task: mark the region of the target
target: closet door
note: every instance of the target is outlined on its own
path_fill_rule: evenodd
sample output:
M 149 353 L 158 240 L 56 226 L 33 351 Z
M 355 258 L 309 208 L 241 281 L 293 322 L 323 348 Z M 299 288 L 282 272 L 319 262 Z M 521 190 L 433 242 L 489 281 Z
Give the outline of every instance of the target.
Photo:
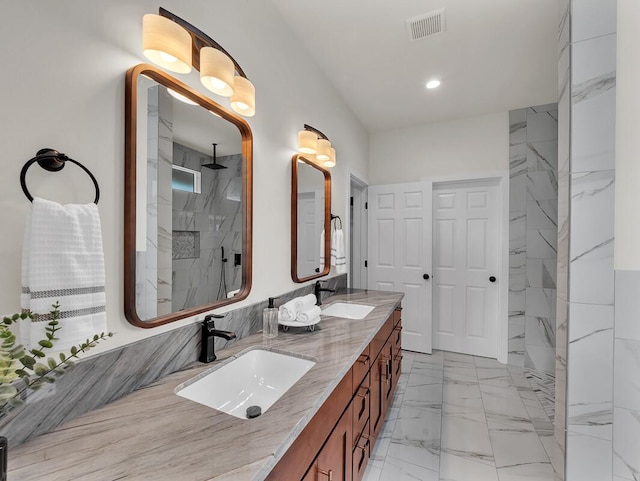
M 371 289 L 402 292 L 406 295 L 403 301 L 403 322 L 402 343 L 403 349 L 430 354 L 432 348 L 431 301 L 431 216 L 432 210 L 431 183 L 408 183 L 392 185 L 370 186 L 368 195 L 369 229 L 368 287 Z
M 495 358 L 497 354 L 498 290 L 499 265 L 498 187 L 494 181 L 476 181 L 433 185 L 433 210 L 434 230 L 433 253 L 434 271 L 433 285 L 434 291 L 433 300 L 434 348 L 444 350 Z

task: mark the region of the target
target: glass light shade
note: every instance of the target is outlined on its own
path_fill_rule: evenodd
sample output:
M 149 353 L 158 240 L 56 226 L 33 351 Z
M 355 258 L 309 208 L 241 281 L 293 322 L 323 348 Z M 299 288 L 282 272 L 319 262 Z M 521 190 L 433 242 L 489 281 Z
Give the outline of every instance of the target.
M 313 132 L 305 130 L 298 131 L 298 149 L 301 153 L 314 155 L 317 151 L 317 145 L 318 139 L 317 135 Z
M 336 164 L 336 155 L 335 150 L 334 148 L 330 148 L 330 159 L 323 162 L 324 167 L 330 168 L 335 166 Z
M 249 80 L 241 76 L 235 76 L 234 81 L 234 92 L 230 99 L 230 105 L 233 110 L 239 114 L 247 117 L 251 117 L 255 115 L 255 88 Z
M 168 18 L 153 14 L 147 14 L 143 16 L 143 53 L 148 60 L 168 70 L 178 73 L 190 73 L 192 66 L 192 42 L 191 35 L 182 27 Z
M 322 162 L 330 160 L 330 156 L 331 142 L 326 139 L 318 139 L 318 145 L 316 157 L 318 160 Z
M 210 47 L 203 47 L 200 51 L 200 75 L 201 83 L 209 90 L 218 95 L 225 97 L 229 97 L 233 95 L 234 91 L 234 80 L 235 68 L 232 60 L 225 54 L 216 48 Z
M 194 105 L 198 105 L 196 102 L 181 94 L 169 88 L 167 88 L 167 92 L 174 98 L 186 104 L 196 106 Z

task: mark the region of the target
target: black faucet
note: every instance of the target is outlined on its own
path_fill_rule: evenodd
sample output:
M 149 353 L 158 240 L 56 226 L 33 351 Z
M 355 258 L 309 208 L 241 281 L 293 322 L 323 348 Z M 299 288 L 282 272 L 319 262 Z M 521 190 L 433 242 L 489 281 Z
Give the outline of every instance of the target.
M 325 282 L 323 281 L 317 281 L 314 286 L 314 293 L 316 297 L 317 300 L 316 305 L 318 306 L 322 305 L 321 292 L 328 292 L 335 293 L 335 290 L 321 287 L 321 282 Z
M 212 362 L 216 360 L 216 357 L 214 349 L 214 345 L 215 337 L 221 337 L 227 340 L 231 340 L 236 338 L 236 334 L 230 331 L 219 330 L 215 328 L 214 320 L 223 318 L 225 317 L 221 315 L 210 314 L 205 316 L 204 320 L 202 323 L 202 336 L 200 361 L 206 363 Z

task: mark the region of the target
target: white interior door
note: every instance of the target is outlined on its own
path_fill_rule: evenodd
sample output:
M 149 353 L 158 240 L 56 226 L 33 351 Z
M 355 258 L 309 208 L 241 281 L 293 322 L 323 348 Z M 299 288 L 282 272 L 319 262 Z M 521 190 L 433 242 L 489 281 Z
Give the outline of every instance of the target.
M 495 358 L 497 354 L 497 339 L 496 332 L 499 319 L 499 291 L 498 287 L 499 263 L 499 214 L 497 181 L 476 181 L 433 185 L 433 348 Z
M 432 347 L 431 304 L 431 284 L 422 277 L 431 270 L 431 183 L 410 183 L 394 185 L 370 186 L 368 190 L 369 219 L 368 226 L 369 235 L 368 288 L 373 289 L 402 292 L 406 295 L 403 300 L 403 320 L 402 343 L 404 349 L 431 354 Z
M 312 275 L 318 272 L 320 261 L 320 245 L 323 213 L 322 209 L 324 205 L 323 194 L 318 192 L 304 192 L 298 194 L 298 228 L 297 232 L 298 244 L 298 258 L 297 272 L 303 277 Z

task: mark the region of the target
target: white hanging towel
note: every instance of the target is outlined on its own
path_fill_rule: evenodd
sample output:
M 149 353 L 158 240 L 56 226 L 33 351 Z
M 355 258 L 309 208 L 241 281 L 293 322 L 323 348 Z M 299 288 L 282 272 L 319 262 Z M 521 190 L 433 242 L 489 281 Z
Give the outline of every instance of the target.
M 45 329 L 51 317 L 52 304 L 58 303 L 60 312 L 58 338 L 54 343 L 54 350 L 65 350 L 90 338 L 95 334 L 107 332 L 104 257 L 99 212 L 96 204 L 77 205 L 73 204 L 63 205 L 36 197 L 32 205 L 32 212 L 26 223 L 22 257 L 22 284 L 21 307 L 39 315 L 37 319 L 21 321 L 20 326 L 21 343 L 29 347 L 37 347 L 39 340 L 46 339 Z
M 325 257 L 324 259 L 325 251 L 325 233 L 324 228 L 321 233 L 320 240 L 320 251 L 319 272 L 323 271 L 325 267 Z
M 336 273 L 342 274 L 347 272 L 346 264 L 345 243 L 344 238 L 344 234 L 342 229 L 336 229 L 332 232 L 331 253 L 331 265 L 335 267 Z

